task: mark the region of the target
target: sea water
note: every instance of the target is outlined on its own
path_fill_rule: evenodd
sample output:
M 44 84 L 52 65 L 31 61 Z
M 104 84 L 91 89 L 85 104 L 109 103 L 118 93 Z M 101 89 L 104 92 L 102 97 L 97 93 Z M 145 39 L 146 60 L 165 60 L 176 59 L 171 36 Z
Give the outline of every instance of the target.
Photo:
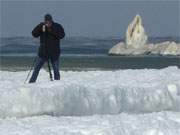
M 180 56 L 166 56 L 152 55 L 130 56 L 109 56 L 108 53 L 109 49 L 119 42 L 123 41 L 123 39 L 110 37 L 104 38 L 96 38 L 74 37 L 70 37 L 65 39 L 61 42 L 61 46 L 60 69 L 63 70 L 92 70 L 96 69 L 105 70 L 130 69 L 157 68 L 158 69 L 170 66 L 180 66 Z M 27 37 L 14 37 L 10 38 L 1 38 L 0 50 L 1 64 L 1 70 L 11 70 L 15 71 L 20 70 L 28 70 L 33 64 L 34 59 L 37 57 L 37 52 L 39 44 L 38 39 L 29 38 Z M 167 41 L 172 41 L 179 42 L 179 38 L 175 37 L 166 37 L 164 38 L 149 38 L 149 43 L 155 43 Z

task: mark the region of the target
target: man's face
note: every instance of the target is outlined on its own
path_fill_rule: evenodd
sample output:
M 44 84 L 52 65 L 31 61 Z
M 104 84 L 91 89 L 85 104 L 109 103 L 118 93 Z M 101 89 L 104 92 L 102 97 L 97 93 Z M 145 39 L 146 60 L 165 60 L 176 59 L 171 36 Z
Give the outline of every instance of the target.
M 52 25 L 52 21 L 45 21 L 45 25 L 48 27 L 51 27 Z

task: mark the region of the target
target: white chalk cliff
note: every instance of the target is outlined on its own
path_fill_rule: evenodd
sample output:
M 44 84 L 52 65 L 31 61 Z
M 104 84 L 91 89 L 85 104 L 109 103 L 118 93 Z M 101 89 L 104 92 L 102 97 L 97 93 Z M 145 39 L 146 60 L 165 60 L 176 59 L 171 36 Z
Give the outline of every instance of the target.
M 126 40 L 125 38 L 126 43 L 122 42 L 121 42 L 114 46 L 109 50 L 109 54 L 112 55 L 142 55 L 146 54 L 171 55 L 180 55 L 180 43 L 170 42 L 168 41 L 160 43 L 155 44 L 151 43 L 148 44 L 147 41 L 148 41 L 148 37 L 143 26 L 142 20 L 140 16 L 141 15 L 136 15 L 132 22 L 129 25 L 126 32 Z

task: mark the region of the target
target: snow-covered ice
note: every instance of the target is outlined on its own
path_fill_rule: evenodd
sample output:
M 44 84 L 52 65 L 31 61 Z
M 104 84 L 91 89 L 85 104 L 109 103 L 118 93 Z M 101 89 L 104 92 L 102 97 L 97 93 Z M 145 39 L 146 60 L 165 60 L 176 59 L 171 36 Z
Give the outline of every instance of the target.
M 33 84 L 25 84 L 23 83 L 27 75 L 27 71 L 14 72 L 4 71 L 0 71 L 0 134 L 5 135 L 58 135 L 129 135 L 180 135 L 180 69 L 176 67 L 169 67 L 162 69 L 121 70 L 111 71 L 61 71 L 61 81 L 49 81 L 49 75 L 45 70 L 41 70 L 37 83 Z
M 63 117 L 41 116 L 29 117 L 21 119 L 11 118 L 5 119 L 0 119 L 0 134 L 3 135 L 180 135 L 180 113 L 164 112 L 159 113 L 141 114 L 138 115 L 132 114 L 131 115 L 123 113 L 118 115 L 97 115 L 93 116 L 75 117 L 69 117 L 71 116 Z
M 0 90 L 0 118 L 16 116 L 14 117 L 22 117 L 26 116 L 47 114 L 59 116 L 63 115 L 70 116 L 77 116 L 97 114 L 118 114 L 122 112 L 136 113 L 160 111 L 167 110 L 176 111 L 180 111 L 180 70 L 176 67 L 171 67 L 159 70 L 155 69 L 133 70 L 104 71 L 89 71 L 87 72 L 83 71 L 79 72 L 65 71 L 61 71 L 61 81 L 50 82 L 48 74 L 46 71 L 41 71 L 38 82 L 35 84 L 23 84 L 24 79 L 26 78 L 27 72 L 13 72 L 1 71 Z
M 134 112 L 138 113 L 143 112 L 149 112 L 167 110 L 180 111 L 180 69 L 173 67 L 160 70 L 150 69 L 152 70 L 130 70 L 108 71 L 100 71 L 78 72 L 61 72 L 62 76 L 62 80 L 60 81 L 49 82 L 48 77 L 48 73 L 42 70 L 38 84 L 23 84 L 24 79 L 26 76 L 27 72 L 9 72 L 1 71 L 0 96 L 0 117 L 7 117 L 14 116 L 21 117 L 33 115 L 49 114 L 54 115 L 80 115 L 103 114 L 117 114 L 121 112 Z

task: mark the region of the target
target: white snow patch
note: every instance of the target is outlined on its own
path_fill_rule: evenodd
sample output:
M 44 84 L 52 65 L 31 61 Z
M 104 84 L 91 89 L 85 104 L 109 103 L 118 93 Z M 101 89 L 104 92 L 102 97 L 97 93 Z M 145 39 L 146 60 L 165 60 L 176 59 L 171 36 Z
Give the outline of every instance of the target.
M 129 115 L 129 114 L 122 113 L 118 115 L 99 115 L 79 117 L 58 117 L 46 116 L 30 117 L 18 119 L 14 118 L 0 119 L 0 134 L 3 135 L 180 135 L 180 114 L 176 112 L 161 112 L 159 113 L 143 114 L 137 115 L 133 114 Z

